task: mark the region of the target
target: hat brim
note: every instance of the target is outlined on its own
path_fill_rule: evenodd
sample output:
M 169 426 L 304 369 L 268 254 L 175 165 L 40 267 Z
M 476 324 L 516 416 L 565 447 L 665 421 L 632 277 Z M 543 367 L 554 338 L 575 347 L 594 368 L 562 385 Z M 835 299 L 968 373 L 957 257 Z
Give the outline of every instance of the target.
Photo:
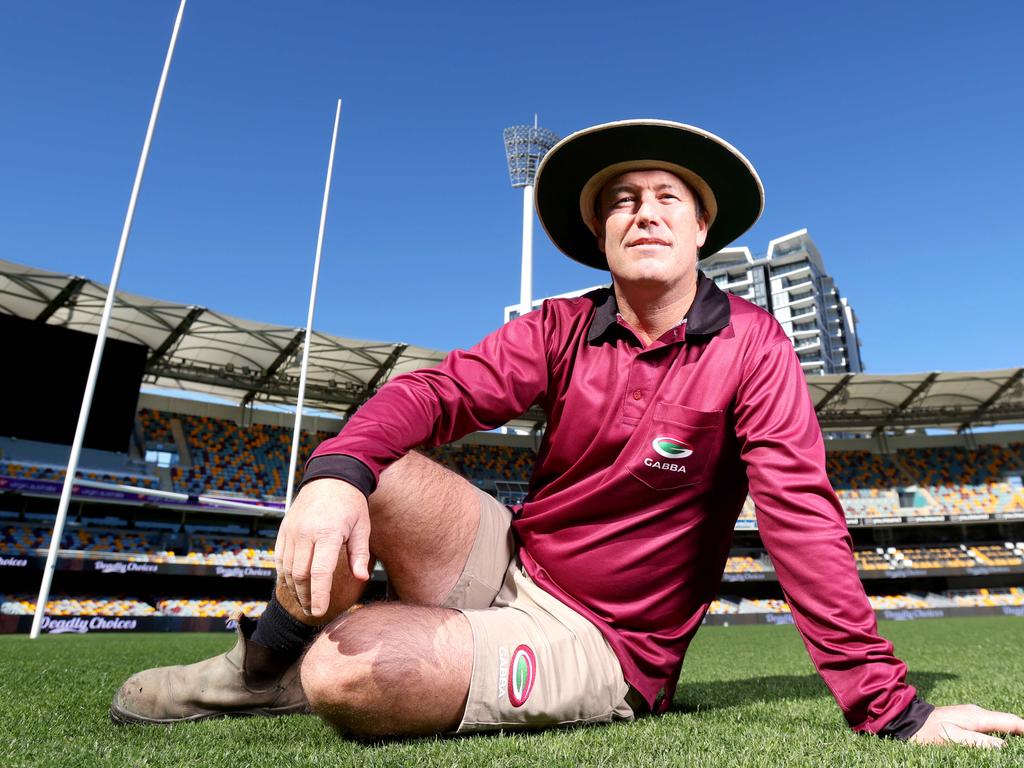
M 625 168 L 665 168 L 678 167 L 680 177 L 700 194 L 705 208 L 712 216 L 705 244 L 701 249 L 701 259 L 716 253 L 747 231 L 758 219 L 764 207 L 763 186 L 753 166 L 741 153 L 721 138 L 696 127 L 664 120 L 645 119 L 621 121 L 594 126 L 572 134 L 559 142 L 545 155 L 538 169 L 535 184 L 536 207 L 541 224 L 555 245 L 570 258 L 599 269 L 608 269 L 606 258 L 597 246 L 597 240 L 581 210 L 581 204 L 590 206 L 599 185 L 591 180 L 603 181 L 608 169 L 618 166 Z

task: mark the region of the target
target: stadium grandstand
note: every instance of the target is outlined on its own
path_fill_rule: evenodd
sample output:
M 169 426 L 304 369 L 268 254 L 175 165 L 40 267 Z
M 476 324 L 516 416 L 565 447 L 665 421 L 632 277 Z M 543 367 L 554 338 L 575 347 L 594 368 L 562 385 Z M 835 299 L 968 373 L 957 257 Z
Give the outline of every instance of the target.
M 83 453 L 44 628 L 49 632 L 224 630 L 238 613 L 261 614 L 274 577 L 274 541 L 284 499 L 292 437 L 292 415 L 282 408 L 296 397 L 302 331 L 232 318 L 211 310 L 118 294 L 110 337 L 146 347 L 141 382 L 122 452 L 88 447 Z M 827 440 L 827 470 L 844 508 L 862 578 L 878 616 L 901 619 L 989 613 L 1024 615 L 1024 432 L 1011 428 L 1024 422 L 1024 369 L 977 372 L 936 372 L 887 376 L 850 373 L 809 377 L 808 386 Z M 0 632 L 28 632 L 67 462 L 69 445 L 15 435 L 0 420 Z M 316 333 L 312 339 L 309 397 L 316 413 L 304 419 L 299 458 L 304 460 L 321 440 L 337 432 L 358 406 L 392 376 L 440 361 L 442 353 L 404 344 L 363 342 Z M 528 412 L 499 430 L 423 451 L 510 505 L 528 498 L 532 465 L 545 421 L 542 412 Z M 95 331 L 106 288 L 85 279 L 0 261 L 0 315 L 87 333 Z M 738 521 L 722 587 L 706 621 L 720 623 L 791 621 L 771 562 L 758 536 L 755 507 L 749 499 Z M 252 511 L 218 506 L 217 497 L 256 503 Z M 371 599 L 384 595 L 385 573 L 377 569 Z M 156 499 L 152 490 L 181 492 L 189 501 Z

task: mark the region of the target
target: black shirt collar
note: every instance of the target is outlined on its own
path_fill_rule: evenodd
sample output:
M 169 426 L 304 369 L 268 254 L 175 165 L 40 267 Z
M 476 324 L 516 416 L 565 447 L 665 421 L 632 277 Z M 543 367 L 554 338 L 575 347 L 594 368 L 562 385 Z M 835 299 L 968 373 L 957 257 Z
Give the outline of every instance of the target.
M 686 316 L 686 337 L 707 337 L 713 335 L 728 325 L 730 318 L 730 308 L 728 295 L 698 269 L 696 296 Z M 610 287 L 593 292 L 589 296 L 596 306 L 587 336 L 588 344 L 600 344 L 614 327 L 622 328 L 616 321 L 618 312 L 614 292 Z

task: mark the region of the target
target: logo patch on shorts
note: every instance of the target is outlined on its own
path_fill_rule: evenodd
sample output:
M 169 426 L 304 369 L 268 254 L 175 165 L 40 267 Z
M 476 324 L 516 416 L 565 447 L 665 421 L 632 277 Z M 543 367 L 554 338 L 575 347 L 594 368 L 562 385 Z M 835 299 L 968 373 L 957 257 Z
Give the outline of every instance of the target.
M 525 703 L 533 689 L 537 675 L 537 664 L 535 654 L 528 645 L 519 645 L 513 653 L 508 668 L 508 677 L 507 690 L 510 702 L 515 707 L 520 707 Z
M 498 673 L 498 687 L 497 694 L 498 700 L 505 696 L 508 688 L 509 676 L 509 652 L 506 646 L 500 646 L 498 652 L 498 662 L 499 666 Z
M 656 453 L 666 458 L 679 459 L 687 458 L 694 453 L 692 446 L 682 440 L 676 438 L 665 436 L 658 436 L 652 442 L 652 446 Z

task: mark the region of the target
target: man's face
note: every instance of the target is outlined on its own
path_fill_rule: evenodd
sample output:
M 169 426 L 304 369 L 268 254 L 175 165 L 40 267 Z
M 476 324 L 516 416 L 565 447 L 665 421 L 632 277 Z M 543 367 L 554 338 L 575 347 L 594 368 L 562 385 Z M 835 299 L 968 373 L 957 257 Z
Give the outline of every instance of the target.
M 696 280 L 697 249 L 705 242 L 707 231 L 706 216 L 697 217 L 697 203 L 691 191 L 676 175 L 664 170 L 630 171 L 611 179 L 599 194 L 595 224 L 599 248 L 606 256 L 611 273 L 617 281 L 626 283 L 671 286 Z

